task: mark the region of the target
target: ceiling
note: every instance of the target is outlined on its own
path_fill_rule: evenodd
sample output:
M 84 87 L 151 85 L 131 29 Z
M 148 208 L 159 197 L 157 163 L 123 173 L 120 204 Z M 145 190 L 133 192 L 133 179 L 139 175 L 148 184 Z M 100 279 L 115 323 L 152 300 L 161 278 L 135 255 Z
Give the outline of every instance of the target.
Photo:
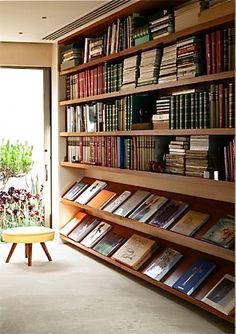
M 45 42 L 42 38 L 70 23 L 89 12 L 99 7 L 110 0 L 88 0 L 66 1 L 0 1 L 0 41 L 5 42 Z

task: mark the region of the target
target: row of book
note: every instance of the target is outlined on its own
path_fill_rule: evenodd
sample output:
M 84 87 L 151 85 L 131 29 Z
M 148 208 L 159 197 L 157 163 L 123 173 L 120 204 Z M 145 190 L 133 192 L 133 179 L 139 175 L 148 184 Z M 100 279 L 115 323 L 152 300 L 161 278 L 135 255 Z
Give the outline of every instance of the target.
M 82 180 L 75 183 L 63 196 L 65 199 L 97 209 L 112 213 L 119 216 L 125 217 L 163 229 L 169 229 L 174 232 L 189 236 L 193 236 L 210 218 L 209 214 L 191 210 L 187 211 L 190 205 L 182 201 L 171 199 L 142 190 L 137 190 L 133 193 L 127 190 L 118 195 L 115 191 L 105 189 L 108 185 L 106 181 L 97 180 L 90 184 Z M 226 215 L 221 218 L 205 232 L 201 239 L 225 248 L 231 248 L 234 244 L 235 220 L 232 215 Z
M 131 130 L 134 124 L 146 121 L 150 121 L 151 115 L 154 111 L 154 98 L 149 96 L 148 94 L 141 94 L 137 95 L 129 95 L 112 101 L 104 102 L 99 102 L 88 104 L 68 106 L 66 108 L 66 132 L 78 132 L 117 131 L 126 131 Z
M 164 47 L 141 52 L 141 53 L 125 59 L 116 63 L 101 65 L 95 67 L 91 69 L 79 71 L 75 74 L 67 75 L 66 99 L 72 99 L 101 94 L 153 83 L 158 83 L 174 81 L 184 78 L 194 77 L 199 75 L 217 73 L 234 69 L 234 46 L 232 41 L 234 34 L 234 28 L 228 28 L 205 34 L 205 44 L 201 36 L 193 36 L 187 39 L 178 41 L 174 44 Z M 217 44 L 209 40 L 219 35 L 219 43 L 217 38 Z M 225 35 L 229 36 L 221 41 L 220 36 L 224 37 Z M 206 52 L 203 51 L 205 47 Z
M 99 166 L 156 172 L 163 172 L 167 173 L 198 177 L 209 178 L 217 180 L 235 181 L 235 140 L 230 138 L 226 141 L 217 140 L 209 135 L 196 135 L 194 136 L 182 136 L 172 137 L 150 136 L 94 136 L 72 137 L 67 137 L 67 155 L 64 159 L 69 162 L 91 164 Z M 155 167 L 156 162 L 159 166 Z
M 178 265 L 186 259 L 185 255 L 175 249 L 160 247 L 155 240 L 137 234 L 133 234 L 129 237 L 116 233 L 113 226 L 109 223 L 88 215 L 82 212 L 78 212 L 60 231 L 60 234 L 65 236 L 85 247 L 92 249 L 100 254 L 107 257 L 111 257 L 115 262 L 121 263 L 135 270 L 140 270 L 144 274 L 156 281 L 161 281 L 171 287 L 189 296 L 193 294 L 204 281 L 217 267 L 216 263 L 206 258 L 200 257 L 195 260 L 179 275 L 174 280 L 166 279 L 167 275 L 174 271 Z M 215 286 L 211 289 L 202 297 L 202 301 L 214 307 L 225 314 L 232 314 L 234 306 L 234 276 L 227 274 L 222 276 Z

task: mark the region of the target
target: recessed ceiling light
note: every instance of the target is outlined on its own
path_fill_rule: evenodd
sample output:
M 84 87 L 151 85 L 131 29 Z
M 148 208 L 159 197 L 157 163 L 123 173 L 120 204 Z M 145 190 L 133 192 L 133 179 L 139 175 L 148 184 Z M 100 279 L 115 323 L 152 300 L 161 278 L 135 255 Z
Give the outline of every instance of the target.
M 23 32 L 18 32 L 18 34 L 23 34 Z
M 47 19 L 47 17 L 45 16 L 40 17 L 43 19 Z

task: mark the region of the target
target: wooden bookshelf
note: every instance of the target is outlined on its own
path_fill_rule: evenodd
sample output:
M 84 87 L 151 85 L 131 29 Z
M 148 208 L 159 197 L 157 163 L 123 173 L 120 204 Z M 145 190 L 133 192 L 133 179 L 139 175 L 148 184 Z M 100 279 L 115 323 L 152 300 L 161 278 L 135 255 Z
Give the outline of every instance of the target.
M 146 85 L 93 96 L 65 100 L 65 85 L 66 77 L 85 70 L 91 69 L 99 65 L 121 61 L 126 58 L 157 47 L 169 46 L 179 40 L 201 33 L 211 32 L 234 24 L 234 13 L 217 18 L 210 18 L 208 22 L 203 22 L 172 34 L 111 54 L 59 72 L 61 98 L 59 102 L 60 133 L 60 185 L 62 194 L 75 182 L 84 178 L 91 183 L 95 180 L 105 180 L 108 184 L 108 190 L 112 190 L 118 194 L 125 190 L 135 191 L 142 188 L 159 195 L 184 201 L 189 204 L 192 210 L 209 213 L 211 218 L 193 237 L 189 237 L 175 233 L 167 229 L 162 229 L 124 217 L 119 216 L 65 199 L 61 197 L 60 201 L 61 219 L 60 226 L 64 225 L 79 210 L 110 223 L 116 231 L 120 231 L 124 236 L 128 237 L 135 233 L 153 238 L 163 247 L 172 247 L 183 252 L 187 259 L 162 281 L 158 282 L 143 274 L 141 270 L 135 270 L 80 244 L 65 236 L 61 235 L 63 241 L 92 256 L 108 263 L 118 268 L 186 301 L 231 323 L 235 322 L 233 316 L 224 314 L 206 304 L 201 301 L 202 297 L 214 286 L 225 273 L 234 274 L 234 250 L 221 247 L 202 241 L 202 237 L 206 230 L 225 214 L 234 214 L 235 193 L 234 182 L 221 181 L 178 175 L 135 170 L 106 167 L 83 163 L 75 163 L 64 161 L 66 154 L 65 146 L 66 139 L 73 137 L 146 136 L 183 136 L 202 135 L 217 136 L 221 139 L 233 138 L 235 134 L 235 128 L 143 130 L 95 132 L 65 132 L 66 107 L 75 105 L 119 99 L 126 96 L 149 93 L 155 96 L 160 93 L 164 96 L 182 88 L 186 89 L 203 87 L 207 85 L 233 82 L 235 77 L 235 71 L 233 70 L 169 82 Z M 155 2 L 155 8 L 163 8 L 167 6 L 176 8 L 189 2 L 187 1 L 141 1 L 137 0 L 116 13 L 92 23 L 60 41 L 59 45 L 67 45 L 78 40 L 84 41 L 84 37 L 95 37 L 97 33 L 102 34 L 110 24 L 118 18 L 122 18 L 136 11 L 149 12 Z M 184 273 L 189 263 L 198 257 L 202 256 L 216 261 L 218 265 L 214 275 L 210 276 L 193 295 L 188 296 L 170 287 L 174 279 Z

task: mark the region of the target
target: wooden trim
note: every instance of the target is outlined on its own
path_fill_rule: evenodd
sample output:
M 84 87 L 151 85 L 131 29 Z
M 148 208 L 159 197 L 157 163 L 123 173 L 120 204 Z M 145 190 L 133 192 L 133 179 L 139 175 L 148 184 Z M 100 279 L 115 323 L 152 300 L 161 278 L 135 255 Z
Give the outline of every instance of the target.
M 201 32 L 209 30 L 213 28 L 214 29 L 223 25 L 234 21 L 234 14 L 230 14 L 223 17 L 212 20 L 208 22 L 202 23 L 197 25 L 169 35 L 160 38 L 155 40 L 149 41 L 140 45 L 126 49 L 118 53 L 102 57 L 98 59 L 93 60 L 87 63 L 82 64 L 67 70 L 62 71 L 58 74 L 62 76 L 64 75 L 73 73 L 99 65 L 111 61 L 119 60 L 137 53 L 138 52 L 146 51 L 153 48 L 160 46 L 167 45 L 177 41 L 178 39 L 192 35 L 193 35 L 197 32 Z M 79 36 L 77 34 L 77 39 Z
M 120 131 L 92 132 L 60 132 L 60 137 L 78 137 L 109 136 L 141 136 L 145 135 L 150 136 L 174 136 L 179 135 L 177 136 L 188 135 L 235 135 L 235 129 L 233 128 L 214 128 L 212 129 L 173 129 L 161 130 L 163 129 L 155 130 L 138 130 L 124 131 Z
M 129 176 L 130 183 L 134 177 L 137 183 L 135 184 L 140 184 L 138 178 L 145 178 L 146 180 L 147 187 L 153 188 L 153 183 L 158 184 L 158 189 L 171 192 L 176 192 L 181 193 L 187 195 L 218 200 L 231 203 L 235 203 L 234 192 L 234 183 L 226 181 L 217 181 L 209 179 L 200 178 L 187 176 L 182 176 L 171 174 L 159 173 L 155 173 L 142 171 L 114 168 L 100 166 L 96 166 L 87 164 L 73 163 L 61 161 L 60 164 L 63 167 L 75 168 L 87 170 L 88 172 L 85 176 L 90 176 L 89 171 L 95 171 L 103 173 L 108 173 L 112 178 L 114 182 L 119 182 L 120 176 Z
M 178 233 L 178 237 L 175 233 L 165 229 L 161 229 L 150 225 L 145 223 L 138 222 L 128 218 L 122 217 L 100 210 L 95 209 L 88 206 L 73 202 L 62 198 L 61 201 L 66 204 L 72 205 L 84 210 L 87 213 L 94 216 L 114 223 L 143 233 L 157 237 L 163 240 L 169 241 L 198 251 L 200 250 L 204 253 L 212 255 L 223 259 L 229 261 L 234 262 L 234 251 L 227 249 L 205 242 L 203 248 L 203 241 L 191 237 L 187 237 Z
M 65 242 L 70 244 L 83 251 L 98 258 L 111 264 L 143 280 L 176 296 L 190 303 L 208 311 L 209 312 L 231 323 L 234 323 L 234 317 L 225 315 L 214 308 L 209 308 L 209 306 L 199 300 L 187 295 L 183 294 L 177 290 L 176 290 L 161 282 L 154 280 L 140 272 L 133 269 L 121 263 L 119 263 L 111 258 L 103 255 L 72 240 L 67 237 L 60 235 L 61 239 Z
M 161 83 L 157 84 L 145 85 L 130 89 L 121 90 L 117 92 L 108 93 L 92 96 L 82 98 L 78 98 L 70 100 L 64 100 L 59 102 L 59 106 L 66 106 L 74 104 L 84 103 L 115 98 L 119 98 L 125 96 L 134 94 L 138 94 L 146 92 L 150 92 L 158 90 L 170 89 L 173 88 L 186 86 L 206 83 L 215 81 L 219 81 L 223 80 L 232 79 L 236 76 L 234 71 L 228 71 L 224 72 L 207 75 L 204 75 L 192 78 L 183 79 L 172 82 Z

